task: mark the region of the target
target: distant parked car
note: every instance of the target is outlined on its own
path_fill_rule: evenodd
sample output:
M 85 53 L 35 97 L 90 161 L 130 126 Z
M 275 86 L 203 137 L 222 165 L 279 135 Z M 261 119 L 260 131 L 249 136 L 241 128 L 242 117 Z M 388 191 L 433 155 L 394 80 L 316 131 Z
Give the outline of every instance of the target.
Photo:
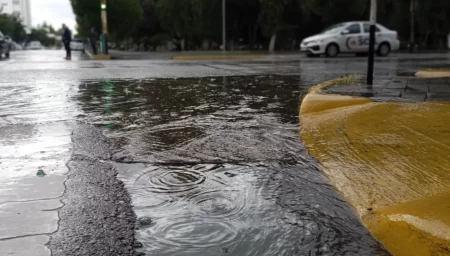
M 31 41 L 26 47 L 27 50 L 41 50 L 43 48 L 42 44 L 38 41 Z
M 320 34 L 304 39 L 300 45 L 301 51 L 306 52 L 310 57 L 324 54 L 328 57 L 335 57 L 341 53 L 363 53 L 369 51 L 369 38 L 370 22 L 356 22 L 348 22 L 337 24 L 326 29 Z M 400 47 L 400 42 L 398 39 L 398 32 L 390 30 L 379 24 L 376 24 L 376 50 L 378 56 L 388 56 L 391 51 L 397 51 Z
M 3 54 L 6 58 L 9 58 L 10 56 L 11 46 L 9 37 L 4 36 L 2 32 L 0 30 L 0 60 Z
M 14 51 L 18 51 L 23 50 L 23 49 L 22 45 L 19 44 L 15 42 L 13 42 L 12 50 Z
M 71 40 L 70 46 L 71 50 L 76 51 L 84 51 L 84 44 L 83 40 L 75 38 Z

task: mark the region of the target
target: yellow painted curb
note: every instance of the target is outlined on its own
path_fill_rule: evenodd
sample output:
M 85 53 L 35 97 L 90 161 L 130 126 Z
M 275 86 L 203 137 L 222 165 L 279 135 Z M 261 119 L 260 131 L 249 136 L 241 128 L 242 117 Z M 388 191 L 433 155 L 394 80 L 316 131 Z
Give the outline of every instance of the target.
M 266 56 L 260 55 L 213 55 L 209 56 L 205 55 L 206 56 L 173 56 L 172 59 L 175 60 L 244 60 L 261 59 L 265 57 Z
M 428 69 L 426 70 L 418 71 L 415 75 L 416 77 L 427 78 L 450 78 L 450 70 L 429 69 Z
M 307 91 L 309 92 L 304 98 L 300 108 L 300 115 L 304 115 L 338 108 L 351 106 L 363 104 L 371 103 L 372 101 L 366 98 L 358 97 L 346 96 L 331 94 L 323 94 L 322 90 L 339 82 L 342 79 L 334 79 L 312 87 Z
M 363 217 L 365 223 L 375 236 L 385 243 L 385 246 L 395 255 L 449 255 L 450 227 L 450 192 L 400 204 L 391 207 L 379 209 Z M 411 250 L 408 254 L 405 250 Z
M 109 60 L 111 59 L 111 55 L 107 55 L 99 54 L 95 55 L 91 53 L 88 51 L 86 51 L 86 53 L 92 61 L 93 60 Z
M 366 99 L 335 95 L 321 95 L 323 84 L 309 90 L 311 93 L 304 97 L 300 110 L 301 126 L 300 134 L 309 154 L 317 159 L 332 183 L 356 209 L 373 235 L 384 244 L 389 251 L 397 256 L 408 256 L 449 255 L 450 247 L 450 103 L 376 103 Z
M 329 94 L 331 95 L 314 93 L 309 93 L 311 94 L 306 95 L 300 108 L 300 114 L 302 115 L 320 112 L 337 108 L 353 106 L 363 104 L 371 103 L 372 101 L 368 99 L 359 97 L 355 97 Z

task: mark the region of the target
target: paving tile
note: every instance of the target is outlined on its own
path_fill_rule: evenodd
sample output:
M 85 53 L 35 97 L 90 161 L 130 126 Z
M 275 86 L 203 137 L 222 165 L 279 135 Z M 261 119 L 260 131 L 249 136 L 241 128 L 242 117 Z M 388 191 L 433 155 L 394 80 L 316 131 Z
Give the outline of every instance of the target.
M 375 94 L 375 97 L 400 97 L 402 90 L 400 89 L 383 89 L 381 90 Z
M 352 94 L 353 96 L 366 97 L 372 97 L 374 96 L 376 91 L 375 89 L 371 89 L 366 87 L 362 87 L 358 89 L 353 91 Z
M 450 93 L 438 93 L 440 94 L 429 93 L 427 99 L 427 101 L 438 102 L 450 102 Z
M 406 89 L 414 90 L 419 92 L 423 92 L 427 93 L 429 91 L 429 87 L 428 84 L 424 83 L 424 81 L 421 81 L 423 82 L 419 84 L 417 83 L 408 83 Z
M 381 96 L 377 96 L 375 97 L 371 97 L 370 99 L 375 102 L 417 102 L 411 99 L 407 99 L 398 97 L 391 97 Z
M 406 89 L 407 85 L 406 81 L 405 83 L 390 83 L 384 88 L 389 89 Z
M 410 100 L 414 102 L 421 102 L 425 101 L 427 97 L 427 93 L 423 92 L 411 91 L 412 90 L 407 90 L 403 92 L 402 93 L 401 97 L 405 99 Z
M 429 78 L 425 80 L 428 82 L 426 83 L 431 84 L 449 84 L 449 79 L 447 78 Z
M 429 87 L 430 92 L 433 93 L 450 93 L 450 84 L 430 84 Z

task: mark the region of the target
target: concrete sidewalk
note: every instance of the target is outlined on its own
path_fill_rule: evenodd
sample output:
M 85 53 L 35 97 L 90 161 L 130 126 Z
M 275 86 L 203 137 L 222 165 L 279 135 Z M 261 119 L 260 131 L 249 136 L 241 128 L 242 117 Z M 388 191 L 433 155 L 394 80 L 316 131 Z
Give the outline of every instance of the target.
M 366 97 L 374 101 L 379 102 L 429 102 L 450 101 L 450 78 L 430 78 L 408 77 L 392 77 L 381 80 L 377 80 L 372 88 L 367 87 L 363 78 L 355 85 L 346 86 L 338 85 L 327 88 L 324 92 L 330 94 L 336 94 L 352 96 Z

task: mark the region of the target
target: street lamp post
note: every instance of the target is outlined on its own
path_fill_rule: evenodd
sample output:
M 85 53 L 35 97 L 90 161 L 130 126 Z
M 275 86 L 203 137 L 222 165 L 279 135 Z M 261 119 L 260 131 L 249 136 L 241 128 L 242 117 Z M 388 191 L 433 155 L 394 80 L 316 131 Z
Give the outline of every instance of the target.
M 226 0 L 222 0 L 222 37 L 223 43 L 222 41 L 223 49 L 224 53 L 226 50 Z
M 107 14 L 107 0 L 100 0 L 101 8 L 101 14 L 102 26 L 101 45 L 101 52 L 104 54 L 108 54 L 108 46 L 107 37 L 108 33 Z
M 375 36 L 376 27 L 377 9 L 377 0 L 371 0 L 371 6 L 370 25 L 370 29 L 369 50 L 368 66 L 367 79 L 367 85 L 372 88 L 373 82 L 374 65 L 375 49 L 375 45 L 376 41 Z

